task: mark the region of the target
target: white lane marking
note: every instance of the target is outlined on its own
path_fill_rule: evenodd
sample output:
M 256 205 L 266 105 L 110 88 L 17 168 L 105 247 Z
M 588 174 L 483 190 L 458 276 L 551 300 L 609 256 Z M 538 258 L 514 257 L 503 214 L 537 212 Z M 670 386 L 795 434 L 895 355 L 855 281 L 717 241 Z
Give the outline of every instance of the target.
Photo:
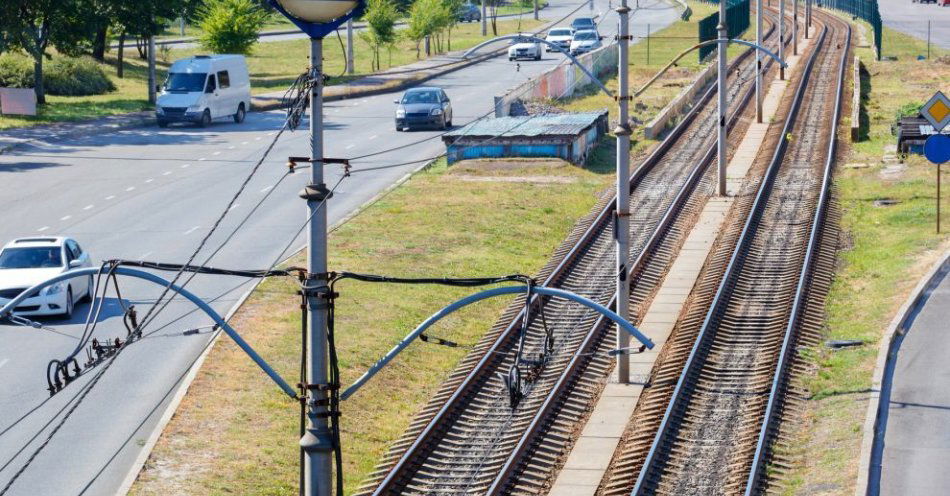
M 199 158 L 198 161 L 204 161 L 207 159 L 203 157 L 201 158 Z
M 65 221 L 69 220 L 72 216 L 70 215 L 66 215 L 61 218 L 60 221 Z
M 275 132 L 270 132 L 266 135 L 269 136 L 271 136 L 275 134 Z
M 149 183 L 153 182 L 153 180 L 154 179 L 150 178 L 144 181 L 146 184 Z
M 260 140 L 263 138 L 261 137 L 256 137 L 255 140 Z
M 2 359 L 4 360 L 0 361 L 0 367 L 2 367 L 10 360 L 8 359 Z
M 241 204 L 237 203 L 233 205 L 228 209 L 229 211 L 235 209 L 239 207 L 240 205 Z
M 348 145 L 344 148 L 348 150 L 355 147 L 355 144 L 351 144 L 349 145 Z
M 115 198 L 115 195 L 111 195 L 107 197 L 105 197 L 105 199 L 106 201 L 111 200 Z
M 240 144 L 242 145 L 246 145 L 250 143 L 248 141 L 244 141 Z
M 183 169 L 190 167 L 191 164 L 184 164 L 180 167 Z
M 131 186 L 125 189 L 126 192 L 130 192 L 136 189 L 135 188 L 134 186 L 133 186 Z
M 44 226 L 36 230 L 39 232 L 42 232 L 48 230 L 49 228 L 49 226 Z
M 217 151 L 213 152 L 213 155 L 216 156 L 221 154 L 221 151 Z M 198 160 L 202 160 L 204 159 L 200 159 Z
M 167 171 L 162 174 L 163 176 L 167 176 L 170 175 L 174 172 L 172 171 Z
M 235 146 L 230 146 L 226 149 L 231 150 L 235 149 Z
M 378 136 L 379 135 L 374 135 L 370 137 L 369 136 L 369 140 L 373 140 L 377 138 Z
M 200 228 L 200 226 L 195 226 L 193 227 L 184 233 L 184 235 L 186 235 L 190 234 Z
M 145 253 L 140 256 L 139 260 L 145 260 L 148 256 L 152 254 L 153 252 L 150 251 Z
M 89 210 L 95 207 L 91 204 L 84 207 L 83 210 Z
M 274 187 L 272 186 L 268 186 L 264 188 L 259 192 L 264 193 L 268 191 Z

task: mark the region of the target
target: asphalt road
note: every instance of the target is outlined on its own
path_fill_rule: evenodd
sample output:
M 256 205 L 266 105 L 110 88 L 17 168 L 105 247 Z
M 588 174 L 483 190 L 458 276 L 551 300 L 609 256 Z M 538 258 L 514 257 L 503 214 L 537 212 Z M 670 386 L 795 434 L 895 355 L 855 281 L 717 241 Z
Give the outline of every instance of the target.
M 950 48 L 950 6 L 945 7 L 932 3 L 925 4 L 906 0 L 879 0 L 879 8 L 884 25 L 891 28 L 924 40 L 928 38 L 928 20 L 930 24 L 930 36 L 932 44 L 946 48 Z M 884 55 L 888 55 L 887 50 L 887 39 L 885 35 L 883 49 Z
M 950 411 L 950 362 L 947 358 L 950 345 L 950 275 L 945 274 L 942 281 L 932 293 L 923 308 L 916 316 L 899 349 L 893 382 L 885 435 L 881 484 L 881 495 L 929 495 L 946 494 L 950 484 Z
M 0 243 L 15 237 L 43 234 L 74 236 L 97 260 L 121 258 L 183 263 L 210 227 L 282 123 L 282 112 L 251 113 L 242 125 L 221 121 L 206 129 L 179 127 L 160 130 L 156 127 L 106 132 L 97 136 L 33 144 L 0 157 L 0 207 L 5 219 L 0 225 Z M 87 374 L 49 400 L 45 372 L 48 360 L 62 357 L 76 345 L 88 305 L 81 305 L 72 322 L 44 321 L 52 331 L 0 325 L 0 495 L 104 495 L 116 493 L 157 424 L 181 376 L 209 342 L 207 328 L 195 335 L 182 332 L 209 323 L 209 318 L 192 313 L 188 304 L 176 300 L 146 332 L 155 333 L 127 348 L 74 411 L 72 399 L 93 374 Z M 295 235 L 305 220 L 305 207 L 296 194 L 307 181 L 308 171 L 300 171 L 276 184 L 284 174 L 286 156 L 307 154 L 309 147 L 305 122 L 300 131 L 283 134 L 262 168 L 197 260 L 202 262 L 272 188 L 271 196 L 210 264 L 221 268 L 263 268 L 279 257 L 286 246 L 300 247 L 303 238 Z M 437 131 L 395 133 L 392 120 L 392 94 L 326 104 L 326 156 L 352 157 L 435 136 Z M 457 126 L 491 111 L 493 96 L 561 61 L 562 56 L 547 54 L 541 62 L 520 62 L 520 69 L 500 57 L 427 82 L 445 88 L 453 101 Z M 417 166 L 406 166 L 355 175 L 341 183 L 329 205 L 330 223 L 340 219 Z M 252 285 L 235 278 L 199 276 L 187 287 L 208 301 L 222 314 L 229 312 Z M 445 151 L 440 139 L 433 139 L 399 151 L 353 163 L 354 168 L 378 166 L 435 156 Z M 676 20 L 677 11 L 660 4 L 638 12 L 631 21 L 638 36 L 649 22 L 655 30 Z M 117 299 L 109 298 L 96 336 L 101 339 L 125 335 Z M 122 293 L 143 312 L 161 288 L 122 279 Z M 556 0 L 543 13 L 552 20 L 567 13 L 578 3 Z M 51 434 L 51 439 L 8 489 L 3 489 Z M 332 166 L 326 172 L 328 185 L 336 184 L 342 171 Z M 615 34 L 615 21 L 609 19 L 601 25 L 606 35 Z M 596 10 L 606 10 L 606 0 L 597 3 Z M 66 411 L 69 418 L 56 430 Z

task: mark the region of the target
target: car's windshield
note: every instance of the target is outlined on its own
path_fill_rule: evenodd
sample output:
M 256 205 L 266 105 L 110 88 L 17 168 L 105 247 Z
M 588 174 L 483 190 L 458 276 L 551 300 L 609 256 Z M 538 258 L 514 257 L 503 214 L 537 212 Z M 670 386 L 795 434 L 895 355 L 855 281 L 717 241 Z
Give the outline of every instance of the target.
M 581 32 L 574 35 L 574 39 L 577 40 L 593 40 L 597 39 L 597 35 L 593 32 Z
M 438 98 L 437 91 L 414 91 L 412 92 L 407 92 L 402 99 L 402 103 L 406 104 L 421 103 L 438 103 Z
M 570 29 L 554 29 L 549 32 L 549 36 L 570 36 L 572 33 Z
M 32 247 L 28 248 L 9 248 L 0 252 L 0 269 L 54 268 L 62 266 L 61 252 L 59 247 Z
M 165 90 L 171 92 L 202 92 L 204 89 L 205 81 L 207 77 L 207 73 L 169 73 L 168 77 L 165 84 Z

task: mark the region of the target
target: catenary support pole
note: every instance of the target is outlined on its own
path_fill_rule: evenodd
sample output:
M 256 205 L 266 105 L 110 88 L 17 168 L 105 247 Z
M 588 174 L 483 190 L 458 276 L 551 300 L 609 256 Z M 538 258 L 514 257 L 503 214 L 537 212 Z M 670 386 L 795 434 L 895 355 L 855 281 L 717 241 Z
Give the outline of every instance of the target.
M 763 82 L 762 73 L 762 56 L 760 50 L 755 50 L 755 65 L 756 69 L 755 84 L 756 118 L 756 123 L 762 123 L 763 117 L 763 111 L 762 107 L 763 101 L 763 95 L 762 86 Z M 756 24 L 755 28 L 756 38 L 756 44 L 762 47 L 762 0 L 756 0 Z
M 785 61 L 784 48 L 785 20 L 785 0 L 779 0 L 779 37 L 778 56 L 781 60 Z M 785 80 L 785 67 L 780 67 L 780 80 Z
M 354 74 L 355 70 L 354 61 L 354 38 L 353 19 L 348 19 L 346 25 L 347 38 L 346 59 L 346 70 L 347 74 Z
M 487 0 L 481 0 L 481 33 L 482 37 L 487 36 L 487 10 L 486 6 L 487 4 Z
M 798 55 L 798 8 L 799 0 L 792 0 L 793 6 L 793 12 L 792 35 L 793 55 Z
M 311 70 L 315 80 L 310 98 L 311 168 L 310 186 L 305 190 L 309 215 L 308 272 L 306 283 L 307 302 L 309 313 L 308 337 L 309 349 L 306 378 L 308 384 L 307 407 L 307 430 L 300 442 L 305 452 L 305 494 L 312 496 L 332 496 L 332 454 L 333 444 L 328 422 L 326 405 L 328 378 L 327 307 L 327 206 L 322 201 L 328 193 L 323 179 L 323 96 L 322 39 L 311 39 Z
M 717 143 L 718 167 L 718 186 L 717 191 L 719 196 L 726 196 L 726 173 L 727 131 L 726 127 L 727 103 L 727 86 L 726 88 L 728 38 L 726 22 L 726 1 L 719 1 L 719 23 L 717 27 L 719 40 L 718 47 L 718 139 Z
M 155 104 L 157 100 L 157 89 L 156 87 L 157 83 L 156 72 L 156 57 L 155 52 L 156 48 L 154 36 L 149 36 L 148 41 L 148 100 L 150 104 Z
M 616 138 L 617 169 L 616 173 L 617 191 L 615 211 L 617 232 L 615 233 L 617 254 L 616 260 L 617 294 L 617 302 L 616 313 L 623 319 L 629 321 L 629 281 L 627 264 L 629 260 L 630 201 L 629 194 L 630 139 L 631 133 L 628 114 L 629 94 L 629 74 L 628 55 L 629 29 L 628 17 L 630 11 L 626 0 L 621 0 L 620 6 L 616 10 L 619 15 L 618 66 L 618 126 L 614 131 Z M 617 380 L 621 383 L 629 383 L 629 355 L 622 353 L 617 355 Z M 617 349 L 627 349 L 630 345 L 630 337 L 627 333 L 617 331 Z
M 930 57 L 931 49 L 930 51 L 931 39 L 931 20 L 927 20 L 927 55 L 926 59 L 930 61 Z

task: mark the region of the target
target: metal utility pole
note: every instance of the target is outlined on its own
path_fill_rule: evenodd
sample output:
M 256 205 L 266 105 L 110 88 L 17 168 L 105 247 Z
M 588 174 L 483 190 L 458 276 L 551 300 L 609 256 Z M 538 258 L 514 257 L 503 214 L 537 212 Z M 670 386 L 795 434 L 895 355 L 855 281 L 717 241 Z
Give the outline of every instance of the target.
M 594 11 L 594 0 L 589 0 L 589 9 L 592 14 Z
M 354 61 L 354 39 L 353 20 L 349 19 L 346 24 L 347 38 L 346 61 L 346 74 L 354 74 L 355 70 Z
M 535 20 L 539 20 L 539 2 L 538 0 L 534 0 L 533 3 L 533 8 L 534 18 Z
M 487 36 L 487 8 L 486 6 L 487 0 L 481 0 L 481 33 L 482 37 Z
M 156 66 L 155 52 L 156 48 L 154 36 L 149 36 L 148 41 L 148 100 L 150 104 L 155 104 L 157 100 L 157 89 Z
M 792 0 L 793 4 L 793 24 L 792 28 L 793 50 L 793 55 L 798 55 L 798 8 L 799 0 Z
M 780 12 L 779 17 L 779 37 L 778 56 L 781 60 L 785 61 L 784 50 L 784 29 L 785 25 L 784 21 L 785 17 L 785 0 L 779 0 L 779 7 Z M 780 69 L 780 79 L 785 80 L 785 68 L 783 65 Z
M 727 131 L 726 126 L 727 104 L 727 90 L 726 86 L 727 66 L 727 42 L 728 38 L 726 20 L 726 1 L 719 1 L 719 23 L 717 27 L 719 39 L 718 48 L 718 138 L 717 146 L 718 162 L 718 196 L 726 196 L 726 173 Z
M 629 321 L 629 304 L 630 284 L 628 275 L 630 216 L 629 179 L 630 143 L 631 129 L 629 124 L 628 105 L 629 100 L 628 61 L 628 50 L 629 32 L 628 17 L 630 10 L 627 5 L 627 0 L 622 0 L 616 11 L 619 15 L 618 66 L 618 125 L 614 132 L 616 136 L 617 178 L 617 201 L 615 209 L 617 233 L 617 284 L 616 313 L 623 319 Z M 620 352 L 617 356 L 617 379 L 619 383 L 628 383 L 630 379 L 629 374 L 629 354 Z M 630 334 L 617 330 L 617 349 L 626 350 L 630 345 Z
M 755 84 L 756 118 L 756 123 L 762 123 L 763 119 L 763 95 L 762 86 L 763 82 L 762 75 L 762 62 L 761 51 L 757 49 L 755 52 L 755 65 L 756 69 Z M 762 33 L 762 0 L 756 0 L 756 45 L 763 46 Z
M 324 201 L 329 195 L 323 176 L 323 94 L 322 39 L 311 39 L 311 70 L 315 79 L 310 97 L 311 173 L 310 184 L 301 195 L 307 200 L 309 220 L 309 234 L 306 291 L 309 318 L 308 327 L 308 337 L 309 355 L 306 370 L 306 380 L 310 390 L 307 399 L 307 430 L 300 443 L 305 453 L 305 494 L 312 496 L 332 496 L 332 464 L 333 442 L 328 423 L 326 400 L 328 379 L 327 311 L 326 289 L 328 285 L 327 276 L 327 206 Z

